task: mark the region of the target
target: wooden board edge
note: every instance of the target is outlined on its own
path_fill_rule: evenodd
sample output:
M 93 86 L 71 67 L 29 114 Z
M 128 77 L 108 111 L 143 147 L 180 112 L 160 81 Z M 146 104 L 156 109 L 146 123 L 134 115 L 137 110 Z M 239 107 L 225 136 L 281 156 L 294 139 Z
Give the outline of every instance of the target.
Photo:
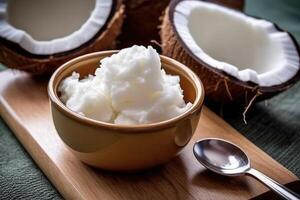
M 20 142 L 24 148 L 29 154 L 30 156 L 38 166 L 64 198 L 69 199 L 79 199 L 79 198 L 78 195 L 74 196 L 75 194 L 79 194 L 76 189 L 72 184 L 62 173 L 57 167 L 48 155 L 43 150 L 38 144 L 32 137 L 29 132 L 22 124 L 18 118 L 10 108 L 4 99 L 0 95 L 0 114 L 4 121 L 5 121 L 16 137 Z M 51 175 L 56 173 L 60 173 L 60 175 Z M 85 198 L 80 198 L 81 200 Z

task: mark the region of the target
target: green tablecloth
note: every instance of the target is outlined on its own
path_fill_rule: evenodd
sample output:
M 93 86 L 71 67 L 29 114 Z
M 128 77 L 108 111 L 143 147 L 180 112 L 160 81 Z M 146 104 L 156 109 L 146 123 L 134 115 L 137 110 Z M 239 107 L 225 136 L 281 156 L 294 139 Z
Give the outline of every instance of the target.
M 300 83 L 288 91 L 283 93 L 269 101 L 268 106 L 263 103 L 258 103 L 248 115 L 248 126 L 243 123 L 240 115 L 227 114 L 224 117 L 227 121 L 254 143 L 298 176 L 300 178 Z M 62 199 L 59 194 L 16 139 L 11 131 L 4 122 L 0 118 L 0 199 Z M 260 16 L 278 23 L 281 27 L 290 31 L 297 39 L 300 43 L 300 0 L 248 0 L 246 7 L 246 12 L 253 15 Z

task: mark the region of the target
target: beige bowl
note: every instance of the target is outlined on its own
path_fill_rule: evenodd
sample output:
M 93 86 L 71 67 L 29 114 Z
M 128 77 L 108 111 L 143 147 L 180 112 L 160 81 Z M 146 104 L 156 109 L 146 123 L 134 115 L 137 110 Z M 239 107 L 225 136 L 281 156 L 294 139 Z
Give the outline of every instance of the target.
M 156 123 L 141 125 L 119 125 L 97 121 L 80 115 L 67 108 L 59 99 L 59 94 L 57 90 L 60 83 L 65 77 L 70 76 L 73 71 L 77 72 L 83 77 L 89 74 L 93 74 L 95 70 L 99 65 L 99 60 L 118 52 L 116 51 L 104 51 L 95 53 L 84 55 L 70 61 L 61 66 L 52 76 L 49 83 L 48 88 L 54 125 L 59 135 L 64 142 L 79 159 L 85 163 L 102 169 L 123 171 L 134 170 L 139 170 L 152 167 L 167 162 L 179 152 L 190 140 L 197 126 L 199 119 L 204 97 L 204 90 L 202 84 L 196 75 L 192 71 L 182 64 L 170 58 L 160 56 L 163 67 L 168 74 L 180 75 L 180 84 L 184 92 L 185 101 L 193 102 L 193 106 L 186 112 L 172 119 Z

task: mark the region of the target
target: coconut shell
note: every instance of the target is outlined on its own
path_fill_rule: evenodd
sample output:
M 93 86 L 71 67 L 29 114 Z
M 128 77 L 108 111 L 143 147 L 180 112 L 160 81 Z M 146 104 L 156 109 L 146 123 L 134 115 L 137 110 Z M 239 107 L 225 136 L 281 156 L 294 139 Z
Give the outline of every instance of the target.
M 134 45 L 134 44 L 143 45 L 152 45 L 151 40 L 160 41 L 159 32 L 159 26 L 161 22 L 159 18 L 161 17 L 162 13 L 170 2 L 170 0 L 125 0 L 125 4 L 126 8 L 125 13 L 126 16 L 122 30 L 122 32 L 119 38 L 119 43 L 118 47 L 122 48 Z
M 213 102 L 223 105 L 245 106 L 249 107 L 253 102 L 266 99 L 271 97 L 291 87 L 297 81 L 300 79 L 300 69 L 293 78 L 283 84 L 271 87 L 261 87 L 256 84 L 249 82 L 243 82 L 228 74 L 212 67 L 195 56 L 191 52 L 180 38 L 175 29 L 170 17 L 171 13 L 168 7 L 163 18 L 163 22 L 161 28 L 161 38 L 163 55 L 173 58 L 183 63 L 195 72 L 200 78 L 203 83 L 205 90 L 207 100 Z M 299 47 L 294 37 L 290 34 L 289 34 L 296 46 L 299 56 Z M 175 6 L 174 2 L 173 6 Z M 280 29 L 276 26 L 280 30 Z
M 97 51 L 105 50 L 114 48 L 116 39 L 120 32 L 123 23 L 124 13 L 125 8 L 121 0 L 117 0 L 114 8 L 108 20 L 108 22 L 91 40 L 79 47 L 70 51 L 65 52 L 51 55 L 42 56 L 38 55 L 34 55 L 28 52 L 15 43 L 0 38 L 0 62 L 8 67 L 28 72 L 35 75 L 46 74 L 52 73 L 54 70 L 67 61 L 71 59 L 79 56 L 85 54 Z

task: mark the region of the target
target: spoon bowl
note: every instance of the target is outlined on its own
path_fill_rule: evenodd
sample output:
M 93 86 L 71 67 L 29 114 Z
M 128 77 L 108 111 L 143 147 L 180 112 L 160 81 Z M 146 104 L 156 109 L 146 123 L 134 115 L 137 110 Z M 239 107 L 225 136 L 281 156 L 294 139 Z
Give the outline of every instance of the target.
M 199 141 L 194 144 L 193 152 L 197 160 L 204 166 L 208 169 L 216 173 L 227 176 L 235 176 L 248 175 L 252 176 L 263 183 L 278 194 L 285 199 L 292 200 L 299 200 L 300 198 L 299 194 L 297 194 L 280 184 L 258 171 L 252 168 L 251 169 L 250 161 L 248 157 L 241 148 L 234 144 L 225 140 L 214 138 L 208 138 Z
M 237 146 L 229 142 L 220 139 L 216 139 L 210 138 L 212 139 L 207 139 L 200 141 L 196 143 L 193 150 L 195 156 L 200 163 L 211 170 L 222 175 L 234 176 L 238 176 L 244 174 L 250 167 L 250 161 L 245 153 Z

